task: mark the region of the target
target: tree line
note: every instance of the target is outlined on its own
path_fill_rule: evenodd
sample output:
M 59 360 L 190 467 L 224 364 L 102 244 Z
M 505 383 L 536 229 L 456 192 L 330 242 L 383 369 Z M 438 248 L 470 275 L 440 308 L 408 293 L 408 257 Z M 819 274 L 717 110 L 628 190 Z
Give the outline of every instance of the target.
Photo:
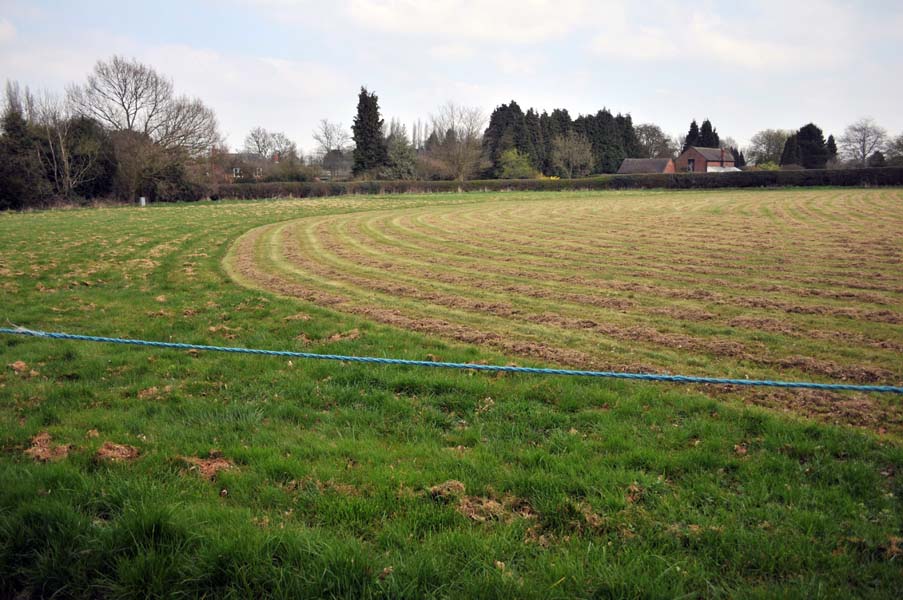
M 447 102 L 426 119 L 413 122 L 410 133 L 401 121 L 383 118 L 377 93 L 361 87 L 351 128 L 323 119 L 312 134 L 317 147 L 307 156 L 286 134 L 257 127 L 248 132 L 241 150 L 235 153 L 225 146 L 214 112 L 199 99 L 178 94 L 171 80 L 136 60 L 116 56 L 98 62 L 82 83 L 69 86 L 63 94 L 36 93 L 7 81 L 0 132 L 0 209 L 12 209 L 99 198 L 182 200 L 214 195 L 220 183 L 271 181 L 357 180 L 465 180 L 477 178 L 517 179 L 543 177 L 569 178 L 616 172 L 624 158 L 673 158 L 690 146 L 723 148 L 732 154 L 736 167 L 760 169 L 814 169 L 903 165 L 903 135 L 893 138 L 870 118 L 853 123 L 836 139 L 811 122 L 794 131 L 768 129 L 757 132 L 743 150 L 732 138 L 721 136 L 710 120 L 693 121 L 684 137 L 669 136 L 655 123 L 634 124 L 629 114 L 615 114 L 604 108 L 593 114 L 573 116 L 564 107 L 552 110 L 522 109 L 516 100 L 496 107 L 487 117 L 477 108 Z

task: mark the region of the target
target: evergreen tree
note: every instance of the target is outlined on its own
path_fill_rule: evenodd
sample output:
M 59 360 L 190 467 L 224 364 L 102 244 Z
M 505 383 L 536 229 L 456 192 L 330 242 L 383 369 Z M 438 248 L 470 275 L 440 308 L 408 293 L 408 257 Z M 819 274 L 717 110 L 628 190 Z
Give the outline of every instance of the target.
M 375 93 L 368 92 L 363 86 L 360 91 L 357 112 L 352 128 L 355 147 L 353 154 L 353 174 L 358 175 L 388 165 L 388 151 L 386 141 L 383 134 L 383 122 L 379 113 L 378 98 Z
M 828 156 L 828 161 L 834 161 L 837 159 L 838 151 L 835 139 L 833 135 L 829 135 L 826 144 L 826 149 Z
M 0 210 L 25 208 L 38 205 L 48 190 L 48 182 L 43 178 L 41 166 L 33 139 L 28 130 L 28 126 L 19 107 L 10 104 L 2 118 L 2 129 L 3 135 L 0 139 Z
M 539 116 L 531 107 L 524 116 L 524 123 L 528 145 L 528 157 L 533 168 L 537 171 L 541 171 L 545 158 L 545 145 Z
M 735 167 L 742 168 L 746 166 L 746 160 L 742 152 L 735 148 L 731 147 L 730 150 L 734 158 Z
M 687 149 L 692 146 L 701 146 L 699 127 L 694 119 L 691 123 L 688 134 L 685 138 L 684 145 L 681 152 L 688 150 Z
M 796 165 L 800 165 L 801 163 L 800 151 L 797 134 L 793 134 L 786 141 L 780 161 L 780 166 Z
M 868 161 L 868 166 L 872 168 L 879 168 L 887 166 L 886 159 L 884 155 L 881 151 L 875 151 L 871 156 Z
M 825 140 L 821 129 L 811 122 L 800 129 L 796 135 L 799 152 L 800 165 L 808 169 L 821 169 L 825 168 L 829 155 Z
M 499 177 L 502 169 L 501 158 L 503 154 L 509 150 L 516 149 L 523 155 L 532 156 L 534 152 L 530 138 L 527 133 L 524 113 L 516 102 L 512 100 L 510 104 L 497 107 L 490 116 L 489 124 L 483 136 L 483 149 L 486 156 L 492 163 L 491 172 L 492 176 Z
M 713 127 L 710 121 L 707 118 L 701 125 L 699 137 L 699 144 L 701 147 L 712 148 L 720 148 L 720 139 L 716 131 Z

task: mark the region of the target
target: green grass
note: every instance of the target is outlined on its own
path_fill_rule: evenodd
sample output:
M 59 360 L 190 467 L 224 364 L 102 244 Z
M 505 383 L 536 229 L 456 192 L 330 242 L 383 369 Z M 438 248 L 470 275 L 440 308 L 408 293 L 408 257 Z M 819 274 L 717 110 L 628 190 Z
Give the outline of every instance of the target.
M 122 597 L 173 596 L 370 598 L 773 597 L 895 597 L 903 584 L 901 565 L 903 451 L 895 438 L 776 414 L 687 388 L 619 382 L 478 374 L 144 349 L 0 336 L 0 598 L 24 592 L 35 597 Z M 256 226 L 311 216 L 456 204 L 509 203 L 513 210 L 549 196 L 538 194 L 471 194 L 184 205 L 0 215 L 0 318 L 31 328 L 150 339 L 424 359 L 526 363 L 520 358 L 379 324 L 363 318 L 238 285 L 222 265 L 237 238 Z M 449 480 L 463 482 L 465 502 L 498 501 L 497 519 L 475 520 L 458 511 L 460 498 L 432 497 L 428 488 Z M 66 458 L 42 464 L 24 453 L 41 431 L 72 447 Z M 213 449 L 236 466 L 207 481 L 183 457 L 207 457 Z M 96 457 L 103 442 L 129 444 L 141 452 L 134 462 L 114 463 Z M 552 198 L 644 201 L 656 194 L 573 193 Z M 332 342 L 329 337 L 356 329 L 359 337 Z M 703 194 L 677 194 L 673 198 L 691 204 Z M 18 361 L 28 366 L 21 374 L 6 366 Z

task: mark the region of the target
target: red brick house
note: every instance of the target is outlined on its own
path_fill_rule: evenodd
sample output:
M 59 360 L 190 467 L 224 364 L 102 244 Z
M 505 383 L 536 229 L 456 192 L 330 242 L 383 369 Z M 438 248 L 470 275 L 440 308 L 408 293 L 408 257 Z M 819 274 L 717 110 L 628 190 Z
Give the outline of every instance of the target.
M 728 149 L 696 147 L 690 146 L 674 162 L 677 172 L 694 172 L 698 173 L 715 172 L 727 170 L 736 170 L 733 153 Z
M 669 158 L 626 158 L 621 164 L 617 174 L 636 174 L 659 173 L 675 173 L 675 166 L 673 161 Z

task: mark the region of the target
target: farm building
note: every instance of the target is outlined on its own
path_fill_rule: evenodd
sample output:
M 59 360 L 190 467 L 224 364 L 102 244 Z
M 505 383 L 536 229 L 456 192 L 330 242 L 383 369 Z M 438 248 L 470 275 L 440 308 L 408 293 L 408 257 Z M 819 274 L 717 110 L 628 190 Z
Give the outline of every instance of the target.
M 739 171 L 735 165 L 733 153 L 728 149 L 722 148 L 714 148 L 696 147 L 690 146 L 674 161 L 676 170 L 682 172 L 694 172 L 699 173 L 714 172 Z
M 617 174 L 636 174 L 659 173 L 675 173 L 675 167 L 674 162 L 669 158 L 626 158 L 621 164 Z

